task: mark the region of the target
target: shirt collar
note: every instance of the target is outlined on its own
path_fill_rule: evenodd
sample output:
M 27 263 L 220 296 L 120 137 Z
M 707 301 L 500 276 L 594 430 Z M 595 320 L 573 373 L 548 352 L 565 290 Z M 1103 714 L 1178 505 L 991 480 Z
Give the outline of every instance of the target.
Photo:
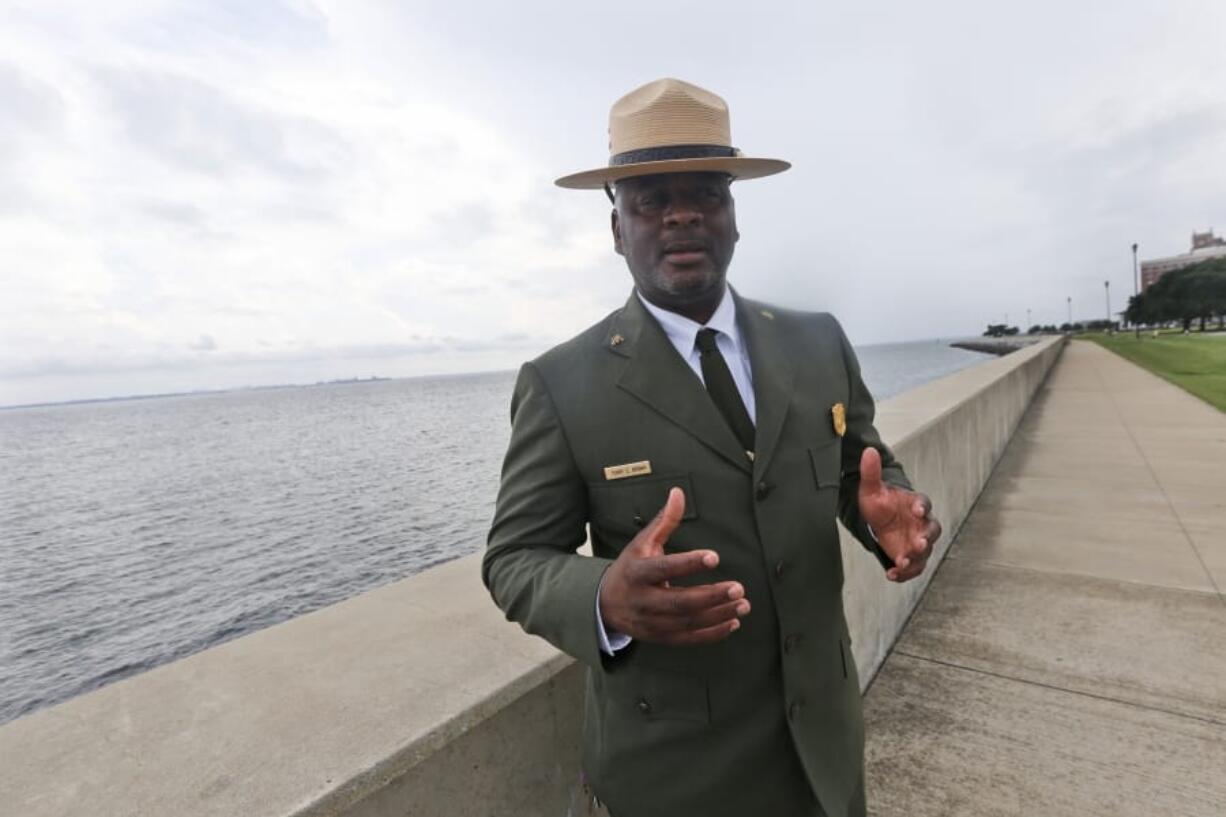
M 723 295 L 718 306 L 706 324 L 700 324 L 680 314 L 663 309 L 651 303 L 636 290 L 636 294 L 645 308 L 657 321 L 673 345 L 686 353 L 694 348 L 697 332 L 704 328 L 714 329 L 730 338 L 738 353 L 742 351 L 739 330 L 737 325 L 735 302 L 731 294 L 731 288 L 725 285 Z

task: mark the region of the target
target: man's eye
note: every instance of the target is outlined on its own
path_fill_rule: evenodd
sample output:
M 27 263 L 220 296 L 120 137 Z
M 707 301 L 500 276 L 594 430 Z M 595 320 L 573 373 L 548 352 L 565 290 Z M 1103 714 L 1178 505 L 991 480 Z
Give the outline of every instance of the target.
M 652 209 L 660 207 L 662 202 L 661 197 L 654 195 L 648 195 L 638 197 L 638 206 L 642 209 Z

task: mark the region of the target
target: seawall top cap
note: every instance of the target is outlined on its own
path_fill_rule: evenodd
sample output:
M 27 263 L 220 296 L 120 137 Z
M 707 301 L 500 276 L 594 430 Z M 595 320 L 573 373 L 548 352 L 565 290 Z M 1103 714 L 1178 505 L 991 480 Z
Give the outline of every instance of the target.
M 555 181 L 558 186 L 575 189 L 600 189 L 612 182 L 631 177 L 665 173 L 690 172 L 724 172 L 737 179 L 757 178 L 788 170 L 790 163 L 776 159 L 746 157 L 740 150 L 732 146 L 729 111 L 726 102 L 716 94 L 681 80 L 664 78 L 643 85 L 616 101 L 610 111 L 608 132 L 610 156 L 608 166 L 561 177 Z

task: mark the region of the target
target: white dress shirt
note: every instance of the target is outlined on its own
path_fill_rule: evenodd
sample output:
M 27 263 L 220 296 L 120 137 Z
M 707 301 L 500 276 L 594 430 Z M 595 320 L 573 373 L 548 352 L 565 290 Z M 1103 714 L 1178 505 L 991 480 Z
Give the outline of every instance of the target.
M 639 295 L 640 300 L 649 313 L 654 317 L 682 358 L 704 383 L 701 367 L 701 354 L 696 345 L 696 336 L 701 329 L 708 328 L 717 330 L 716 343 L 727 364 L 738 391 L 752 421 L 756 424 L 756 410 L 749 353 L 736 322 L 735 302 L 729 289 L 725 287 L 724 295 L 716 309 L 706 324 L 700 324 L 684 316 L 655 306 Z
M 701 366 L 701 354 L 696 345 L 696 337 L 699 331 L 705 328 L 717 330 L 716 345 L 723 356 L 751 420 L 756 424 L 756 411 L 749 354 L 736 321 L 735 303 L 729 289 L 725 287 L 723 297 L 705 326 L 679 314 L 665 310 L 650 303 L 636 289 L 636 294 L 645 308 L 657 321 L 681 357 L 704 384 Z M 624 634 L 606 631 L 599 611 L 599 589 L 596 601 L 596 615 L 599 646 L 605 654 L 612 655 L 629 644 L 632 638 Z

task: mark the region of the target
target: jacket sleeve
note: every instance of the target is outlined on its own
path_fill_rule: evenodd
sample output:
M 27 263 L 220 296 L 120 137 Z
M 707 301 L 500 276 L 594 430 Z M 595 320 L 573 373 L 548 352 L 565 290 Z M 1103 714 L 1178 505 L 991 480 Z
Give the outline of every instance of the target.
M 538 370 L 530 363 L 521 367 L 511 406 L 512 432 L 502 471 L 495 512 L 482 565 L 482 577 L 493 598 L 509 620 L 519 623 L 526 632 L 541 636 L 560 649 L 592 667 L 601 666 L 595 609 L 599 583 L 611 560 L 579 555 L 576 551 L 586 541 L 587 493 L 549 391 Z
M 881 457 L 883 482 L 911 491 L 911 485 L 901 465 L 895 458 L 889 447 L 885 445 L 874 425 L 875 405 L 873 398 L 863 381 L 857 357 L 841 326 L 835 322 L 847 374 L 849 400 L 846 410 L 846 430 L 842 445 L 842 476 L 839 494 L 839 516 L 844 525 L 860 543 L 876 557 L 885 570 L 894 567 L 893 561 L 880 546 L 859 513 L 858 492 L 860 481 L 860 460 L 865 447 L 876 448 Z

